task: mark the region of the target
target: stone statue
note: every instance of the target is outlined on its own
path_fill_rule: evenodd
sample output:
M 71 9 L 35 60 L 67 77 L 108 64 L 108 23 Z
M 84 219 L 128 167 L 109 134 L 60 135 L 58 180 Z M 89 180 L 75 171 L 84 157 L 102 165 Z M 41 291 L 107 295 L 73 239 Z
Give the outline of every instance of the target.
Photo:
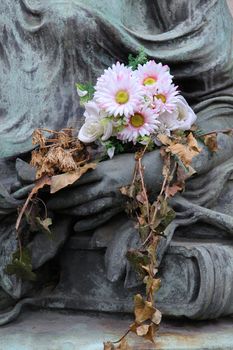
M 35 128 L 44 127 L 56 130 L 69 126 L 77 128 L 81 125 L 82 111 L 75 88 L 75 82 L 94 81 L 103 70 L 117 60 L 127 62 L 128 53 L 136 54 L 142 45 L 148 56 L 169 65 L 183 94 L 198 115 L 198 127 L 207 132 L 233 128 L 233 22 L 225 0 L 153 0 L 118 0 L 89 0 L 49 1 L 35 0 L 1 0 L 0 7 L 0 211 L 0 307 L 3 312 L 0 317 L 0 323 L 4 324 L 15 318 L 24 304 L 32 304 L 44 307 L 66 308 L 129 312 L 132 308 L 132 297 L 138 282 L 125 257 L 128 248 L 138 246 L 138 237 L 133 224 L 124 214 L 124 198 L 120 195 L 119 187 L 130 183 L 134 164 L 133 156 L 128 154 L 100 163 L 96 170 L 87 174 L 73 186 L 45 199 L 53 219 L 54 240 L 50 241 L 40 232 L 33 236 L 28 244 L 32 257 L 33 270 L 38 273 L 38 281 L 29 283 L 6 274 L 5 269 L 18 245 L 14 229 L 18 206 L 22 204 L 34 182 L 34 172 L 27 164 L 32 147 L 31 136 Z M 194 159 L 193 165 L 198 173 L 188 181 L 185 193 L 175 198 L 171 203 L 177 214 L 176 219 L 167 228 L 159 250 L 160 271 L 163 283 L 158 295 L 158 306 L 165 315 L 205 319 L 233 313 L 233 221 L 232 212 L 233 137 L 219 132 L 218 137 L 219 151 L 213 154 L 202 144 L 203 152 Z M 161 160 L 158 150 L 145 155 L 144 163 L 146 170 L 146 184 L 155 195 L 161 186 Z M 11 311 L 5 312 L 9 305 L 13 307 Z M 52 284 L 53 290 L 47 288 L 48 283 Z

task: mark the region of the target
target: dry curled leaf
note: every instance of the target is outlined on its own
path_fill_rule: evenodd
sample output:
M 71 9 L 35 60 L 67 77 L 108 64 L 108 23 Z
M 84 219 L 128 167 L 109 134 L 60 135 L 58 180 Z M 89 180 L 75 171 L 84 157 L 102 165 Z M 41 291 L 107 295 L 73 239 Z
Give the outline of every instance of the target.
M 155 343 L 155 337 L 157 332 L 159 328 L 159 326 L 151 322 L 150 324 L 146 324 L 142 325 L 135 323 L 130 327 L 130 331 L 141 337 L 154 343 Z
M 153 306 L 151 302 L 147 301 L 146 302 L 140 294 L 137 294 L 134 298 L 134 304 L 135 322 L 138 324 L 140 324 L 148 320 L 151 320 L 156 310 Z
M 33 144 L 39 145 L 39 148 L 34 150 L 32 153 L 31 165 L 35 167 L 37 171 L 36 174 L 36 178 L 39 179 L 45 175 L 50 176 L 57 175 L 63 173 L 69 172 L 76 171 L 78 166 L 80 162 L 84 162 L 87 157 L 85 146 L 76 138 L 72 137 L 72 129 L 63 129 L 59 132 L 51 130 L 43 129 L 38 129 L 34 131 L 33 138 Z M 49 133 L 52 138 L 46 138 L 43 134 L 43 132 Z
M 116 347 L 116 350 L 132 350 L 132 347 L 130 346 L 125 338 L 123 338 L 119 345 Z
M 173 143 L 168 146 L 168 150 L 174 155 L 175 155 L 181 160 L 185 167 L 189 167 L 191 163 L 193 158 L 198 155 L 201 151 L 201 150 L 198 146 L 197 141 L 194 137 L 192 133 L 190 133 L 187 137 L 187 143 L 183 144 L 179 143 Z
M 30 201 L 33 197 L 33 196 L 37 194 L 39 190 L 43 188 L 43 187 L 47 185 L 50 186 L 51 184 L 51 178 L 47 176 L 44 176 L 44 177 L 36 181 L 34 188 L 33 188 L 28 197 L 18 216 L 16 223 L 16 232 L 19 228 L 19 226 L 22 219 L 24 213 L 27 208 L 28 205 Z
M 136 193 L 136 189 L 135 184 L 132 184 L 128 186 L 124 186 L 120 188 L 120 193 L 121 191 L 122 195 L 124 195 L 130 198 L 134 198 L 134 197 Z
M 207 147 L 208 147 L 211 152 L 216 152 L 218 151 L 217 134 L 218 133 L 210 133 L 212 134 L 208 134 L 203 137 L 204 138 L 204 142 Z
M 72 184 L 76 181 L 84 174 L 89 170 L 91 169 L 95 169 L 97 165 L 96 163 L 88 163 L 81 167 L 77 168 L 77 170 L 73 172 L 69 172 L 62 174 L 53 176 L 51 179 L 51 183 L 50 192 L 52 194 L 58 191 L 67 186 Z
M 143 337 L 141 336 L 145 336 L 148 332 L 149 328 L 149 325 L 140 325 L 142 326 L 138 326 L 136 329 L 136 333 L 137 335 Z
M 41 147 L 39 148 L 44 148 L 46 144 L 46 139 L 43 134 L 41 130 L 40 129 L 36 129 L 33 133 L 32 138 L 32 144 L 34 145 L 38 145 Z
M 113 342 L 108 342 L 104 343 L 104 350 L 132 350 L 132 348 L 128 343 L 126 339 L 127 338 L 123 338 L 117 346 L 112 343 Z
M 168 136 L 163 134 L 158 134 L 160 135 L 157 135 L 158 140 L 164 145 L 169 145 L 171 144 L 171 140 Z
M 161 280 L 158 278 L 153 278 L 149 276 L 146 276 L 143 281 L 146 285 L 146 294 L 149 295 L 151 293 L 153 293 L 159 290 L 161 285 Z M 147 270 L 149 274 L 149 268 L 147 267 L 148 270 Z M 144 265 L 143 268 L 145 268 Z
M 166 190 L 166 194 L 168 198 L 171 197 L 172 197 L 178 192 L 179 192 L 183 190 L 183 186 L 182 188 L 181 184 L 174 184 L 171 186 L 167 186 Z
M 143 336 L 143 338 L 152 342 L 155 343 L 155 337 L 158 330 L 158 326 L 152 323 L 152 324 L 149 325 L 147 333 Z
M 162 315 L 160 311 L 157 309 L 156 310 L 154 314 L 153 313 L 152 322 L 157 325 L 158 325 L 160 324 L 162 319 Z
M 113 343 L 109 342 L 105 342 L 104 345 L 104 350 L 115 350 L 115 347 Z

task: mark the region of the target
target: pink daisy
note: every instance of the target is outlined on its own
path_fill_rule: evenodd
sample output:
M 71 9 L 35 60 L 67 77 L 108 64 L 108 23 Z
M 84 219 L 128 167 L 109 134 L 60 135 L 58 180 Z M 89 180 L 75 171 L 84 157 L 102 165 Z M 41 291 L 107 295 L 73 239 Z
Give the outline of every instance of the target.
M 131 68 L 126 67 L 118 62 L 111 67 L 113 68 L 108 68 L 101 77 L 97 79 L 96 90 L 95 95 L 95 99 L 99 105 L 100 108 L 105 110 L 107 113 L 116 117 L 118 115 L 122 116 L 123 115 L 127 117 L 133 114 L 138 107 L 143 98 L 143 90 L 137 80 L 132 74 Z
M 178 87 L 173 84 L 168 84 L 160 83 L 162 84 L 158 86 L 156 90 L 152 91 L 151 90 L 152 98 L 152 108 L 154 108 L 161 113 L 165 112 L 166 110 L 169 114 L 170 113 L 176 108 L 176 105 L 178 100 L 178 96 L 179 91 L 177 91 Z
M 143 110 L 136 111 L 131 115 L 127 118 L 126 123 L 127 123 L 125 127 L 122 131 L 118 133 L 117 138 L 123 141 L 128 142 L 133 141 L 131 142 L 136 143 L 137 139 L 139 136 L 143 137 L 143 136 L 152 134 L 158 127 L 159 121 L 157 120 L 158 114 L 156 114 L 152 109 L 146 108 L 141 109 Z
M 169 67 L 166 65 L 162 65 L 161 63 L 157 63 L 153 60 L 149 60 L 146 64 L 142 65 L 139 65 L 137 70 L 134 73 L 138 79 L 141 85 L 147 90 L 153 88 L 153 89 L 159 85 L 161 84 L 161 82 L 168 84 L 171 84 L 173 76 L 170 74 Z

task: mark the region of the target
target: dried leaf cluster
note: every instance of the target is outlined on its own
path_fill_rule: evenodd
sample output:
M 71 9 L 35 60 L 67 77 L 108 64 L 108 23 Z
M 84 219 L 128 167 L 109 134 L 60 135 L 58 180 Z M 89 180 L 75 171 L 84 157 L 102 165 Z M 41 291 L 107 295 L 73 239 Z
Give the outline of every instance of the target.
M 51 177 L 51 176 L 63 173 L 76 171 L 81 163 L 84 161 L 86 157 L 84 145 L 76 138 L 72 134 L 72 129 L 64 129 L 58 132 L 50 130 L 42 129 L 36 129 L 33 134 L 32 141 L 33 145 L 38 147 L 32 152 L 31 165 L 37 169 L 36 178 L 38 179 L 46 175 Z M 51 137 L 47 137 L 43 134 L 49 133 Z
M 122 194 L 128 197 L 127 213 L 136 219 L 141 241 L 141 248 L 128 251 L 127 256 L 134 268 L 142 278 L 146 286 L 146 298 L 140 295 L 136 295 L 134 301 L 134 312 L 135 318 L 134 322 L 129 328 L 125 335 L 119 341 L 120 346 L 128 333 L 133 332 L 138 336 L 155 343 L 155 338 L 158 331 L 162 316 L 160 311 L 156 307 L 154 303 L 155 293 L 159 290 L 161 282 L 158 277 L 157 251 L 160 239 L 165 239 L 164 234 L 165 229 L 175 217 L 175 213 L 169 205 L 169 198 L 173 196 L 178 192 L 184 190 L 185 180 L 195 172 L 191 166 L 192 158 L 199 154 L 201 150 L 198 145 L 197 141 L 192 132 L 189 133 L 175 134 L 170 137 L 159 135 L 159 139 L 162 145 L 160 151 L 163 161 L 163 182 L 161 190 L 155 201 L 151 203 L 148 194 L 144 181 L 144 169 L 142 163 L 142 159 L 147 149 L 147 145 L 142 150 L 137 152 L 135 158 L 136 162 L 134 176 L 132 184 L 121 189 Z M 113 346 L 112 349 L 118 349 Z
M 47 216 L 47 209 L 45 218 L 41 218 L 38 211 L 33 207 L 33 202 L 39 190 L 46 186 L 50 186 L 50 193 L 54 193 L 72 184 L 80 178 L 85 173 L 90 169 L 94 169 L 97 163 L 89 163 L 89 156 L 84 145 L 78 139 L 74 137 L 72 129 L 63 129 L 59 132 L 47 129 L 36 129 L 33 134 L 32 143 L 37 147 L 32 151 L 31 165 L 36 168 L 36 179 L 34 187 L 28 197 L 20 211 L 16 223 L 16 232 L 19 246 L 19 250 L 13 256 L 12 263 L 7 266 L 6 271 L 10 274 L 15 274 L 21 278 L 35 280 L 35 275 L 32 271 L 32 267 L 30 261 L 30 254 L 25 249 L 22 244 L 21 239 L 22 230 L 20 228 L 23 216 L 25 215 L 31 232 L 37 231 L 44 232 L 51 240 L 52 234 L 50 227 L 52 224 L 52 219 Z M 29 203 L 32 203 L 30 210 L 28 210 Z M 45 134 L 49 135 L 46 138 Z

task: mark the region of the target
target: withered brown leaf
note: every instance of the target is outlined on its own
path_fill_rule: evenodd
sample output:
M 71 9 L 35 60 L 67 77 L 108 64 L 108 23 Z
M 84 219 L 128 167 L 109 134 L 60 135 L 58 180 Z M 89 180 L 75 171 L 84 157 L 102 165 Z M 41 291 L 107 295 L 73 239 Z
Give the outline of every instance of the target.
M 146 335 L 147 334 L 149 329 L 149 325 L 141 325 L 136 328 L 136 333 L 137 335 L 142 337 Z
M 132 350 L 132 348 L 128 343 L 126 339 L 127 338 L 123 338 L 122 340 L 116 348 L 116 350 Z
M 198 145 L 197 141 L 193 135 L 192 133 L 189 133 L 186 139 L 186 143 L 180 143 L 175 141 L 171 142 L 169 146 L 167 148 L 172 154 L 177 156 L 181 161 L 184 165 L 187 169 L 190 165 L 192 161 L 193 157 L 197 156 L 201 151 L 201 149 Z
M 115 350 L 115 348 L 114 344 L 108 341 L 109 342 L 105 342 L 104 345 L 104 350 Z
M 148 296 L 151 293 L 153 293 L 159 290 L 161 285 L 161 280 L 158 278 L 153 278 L 149 276 L 146 276 L 143 281 L 146 285 L 146 292 Z
M 137 294 L 134 298 L 134 306 L 135 320 L 137 324 L 140 324 L 148 320 L 151 320 L 153 316 L 156 311 L 151 302 L 147 301 L 146 302 L 140 294 Z
M 151 323 L 148 328 L 147 334 L 144 335 L 143 338 L 152 342 L 155 343 L 155 339 L 156 333 L 158 330 L 158 326 L 152 323 Z
M 145 324 L 143 325 L 135 323 L 130 327 L 131 332 L 132 332 L 143 338 L 152 342 L 155 343 L 155 335 L 159 328 L 158 325 L 155 324 L 151 322 L 150 324 Z
M 157 308 L 154 314 L 153 313 L 152 321 L 154 324 L 159 325 L 161 323 L 162 315 L 161 313 Z
M 171 139 L 166 135 L 162 134 L 158 134 L 157 137 L 160 142 L 164 145 L 170 145 L 171 143 Z
M 212 134 L 208 134 L 203 137 L 204 138 L 204 142 L 207 147 L 208 147 L 211 152 L 216 152 L 218 151 L 217 134 L 218 133 L 210 133 Z
M 27 208 L 28 205 L 30 201 L 33 197 L 35 195 L 38 193 L 39 189 L 42 189 L 44 186 L 49 185 L 47 186 L 51 185 L 51 181 L 50 177 L 46 176 L 45 176 L 38 180 L 37 180 L 34 187 L 30 193 L 21 210 L 18 216 L 16 223 L 16 232 L 19 228 L 19 226 L 22 219 L 24 213 Z
M 76 181 L 84 174 L 89 170 L 91 169 L 95 169 L 97 165 L 96 163 L 88 163 L 81 167 L 78 167 L 76 171 L 70 172 L 68 172 L 63 174 L 52 176 L 51 181 L 50 193 L 52 194 L 55 193 L 65 187 L 72 184 Z
M 183 186 L 182 188 L 181 184 L 176 184 L 176 183 L 171 186 L 167 186 L 166 188 L 166 192 L 165 190 L 167 197 L 172 197 L 178 192 L 182 191 L 183 190 Z
M 37 130 L 34 130 L 32 137 L 32 144 L 34 145 L 38 145 L 41 147 L 39 148 L 44 148 L 46 144 L 46 139 L 43 134 L 41 130 L 39 129 L 35 129 Z
M 132 348 L 128 343 L 126 339 L 127 338 L 123 338 L 117 346 L 112 343 L 113 342 L 108 342 L 104 343 L 104 350 L 132 350 Z

